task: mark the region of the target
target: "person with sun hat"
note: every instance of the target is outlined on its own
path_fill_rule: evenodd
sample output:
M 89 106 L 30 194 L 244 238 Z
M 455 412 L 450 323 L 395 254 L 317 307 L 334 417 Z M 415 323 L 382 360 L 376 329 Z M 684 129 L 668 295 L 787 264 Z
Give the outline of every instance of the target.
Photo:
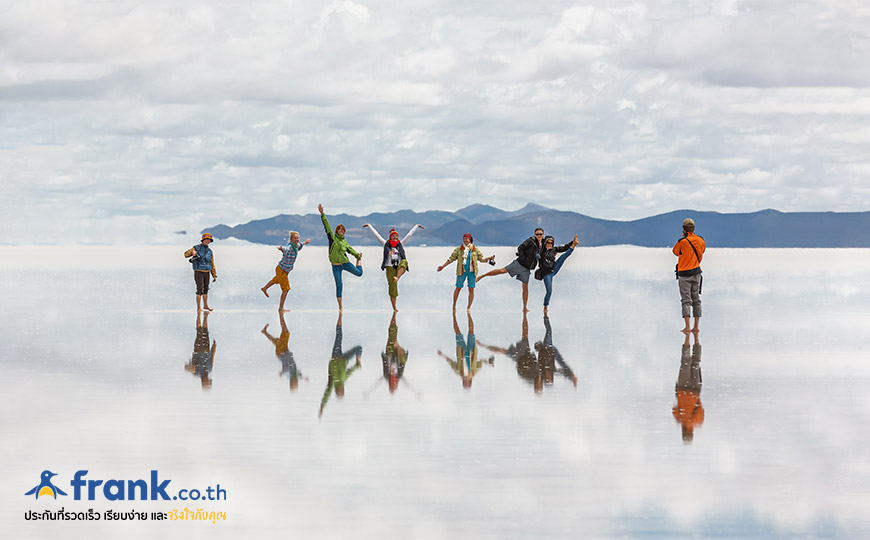
M 193 268 L 196 287 L 196 295 L 197 311 L 210 311 L 214 310 L 208 305 L 209 273 L 212 277 L 212 282 L 216 281 L 217 277 L 213 250 L 208 246 L 215 240 L 210 233 L 203 233 L 200 244 L 194 246 L 184 252 L 184 257 L 188 259 Z

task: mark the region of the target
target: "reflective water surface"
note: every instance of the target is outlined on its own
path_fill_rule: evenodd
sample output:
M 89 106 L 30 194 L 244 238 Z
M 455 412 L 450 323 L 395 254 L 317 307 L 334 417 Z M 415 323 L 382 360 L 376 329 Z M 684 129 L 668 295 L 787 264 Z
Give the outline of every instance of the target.
M 340 317 L 323 248 L 305 248 L 290 276 L 289 313 L 277 313 L 277 293 L 266 299 L 259 290 L 276 264 L 273 247 L 215 244 L 219 280 L 211 285 L 209 316 L 195 313 L 193 278 L 179 248 L 0 248 L 0 345 L 4 481 L 0 490 L 2 538 L 256 538 L 279 532 L 291 537 L 411 538 L 706 537 L 869 537 L 870 528 L 870 250 L 709 250 L 705 259 L 704 316 L 699 336 L 684 336 L 670 250 L 634 248 L 579 248 L 556 278 L 548 318 L 542 315 L 543 284 L 532 282 L 529 314 L 522 314 L 519 283 L 505 275 L 480 282 L 470 314 L 463 290 L 456 315 L 450 310 L 455 274 L 434 270 L 450 254 L 448 248 L 408 248 L 411 268 L 399 283 L 398 314 L 393 314 L 375 248 L 365 250 L 363 277 L 344 277 L 344 312 Z M 78 470 L 88 470 L 85 479 L 142 479 L 156 470 L 168 493 L 221 486 L 225 501 L 107 500 L 99 485 L 94 500 L 73 500 L 70 481 Z M 226 521 L 30 521 L 25 514 L 62 508 L 70 512 L 203 510 L 226 513 Z M 24 494 L 38 484 L 45 469 L 67 496 L 33 498 Z M 498 260 L 509 263 L 513 249 L 495 248 Z

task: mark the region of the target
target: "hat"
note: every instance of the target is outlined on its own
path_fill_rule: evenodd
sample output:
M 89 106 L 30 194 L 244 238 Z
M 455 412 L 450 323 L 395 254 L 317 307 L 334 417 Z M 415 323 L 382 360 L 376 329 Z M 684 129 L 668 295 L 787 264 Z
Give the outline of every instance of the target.
M 391 228 L 389 232 L 388 237 L 393 235 L 394 234 L 398 235 L 397 231 L 393 228 Z
M 470 233 L 466 233 L 463 235 L 463 239 L 467 237 L 473 244 L 473 238 L 471 234 Z
M 204 239 L 209 239 L 210 241 L 214 241 L 214 240 L 213 236 L 209 233 L 203 233 L 202 236 L 201 241 L 206 240 Z
M 682 224 L 683 226 L 684 227 L 689 226 L 693 227 L 695 226 L 695 222 L 690 218 L 685 218 Z

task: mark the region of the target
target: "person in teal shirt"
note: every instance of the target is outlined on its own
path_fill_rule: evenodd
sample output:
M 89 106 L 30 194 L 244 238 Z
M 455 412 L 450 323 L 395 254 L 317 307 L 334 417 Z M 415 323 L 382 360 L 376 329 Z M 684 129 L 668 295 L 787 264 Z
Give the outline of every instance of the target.
M 337 225 L 334 232 L 332 230 L 328 220 L 324 213 L 323 205 L 319 203 L 318 207 L 328 240 L 329 246 L 329 260 L 331 264 L 336 287 L 336 298 L 340 310 L 342 310 L 342 294 L 343 290 L 342 275 L 342 271 L 346 271 L 358 277 L 362 276 L 363 270 L 361 263 L 362 254 L 359 253 L 351 247 L 345 238 L 346 228 L 341 224 Z M 356 260 L 356 265 L 351 264 L 346 253 L 350 253 Z

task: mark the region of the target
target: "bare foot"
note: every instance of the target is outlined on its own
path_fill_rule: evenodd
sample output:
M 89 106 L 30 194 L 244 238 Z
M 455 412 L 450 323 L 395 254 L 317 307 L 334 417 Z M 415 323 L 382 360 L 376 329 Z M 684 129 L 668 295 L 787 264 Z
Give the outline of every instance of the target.
M 213 311 L 213 308 L 211 308 L 207 306 L 205 306 L 204 309 L 205 310 L 209 312 Z
M 685 334 L 689 334 L 691 330 L 689 327 L 684 327 L 684 328 L 680 330 L 680 332 Z
M 279 311 L 281 313 L 285 313 L 290 311 L 290 309 L 282 308 L 280 308 Z
M 572 248 L 576 247 L 579 244 L 578 235 L 575 234 L 574 238 L 571 245 Z
M 528 313 L 529 311 L 530 310 L 524 307 L 523 311 L 524 313 Z
M 261 290 L 266 297 L 269 297 L 268 293 L 266 288 L 264 287 L 265 288 L 261 288 Z
M 543 315 L 546 316 L 548 315 L 548 306 L 544 306 L 543 311 Z

